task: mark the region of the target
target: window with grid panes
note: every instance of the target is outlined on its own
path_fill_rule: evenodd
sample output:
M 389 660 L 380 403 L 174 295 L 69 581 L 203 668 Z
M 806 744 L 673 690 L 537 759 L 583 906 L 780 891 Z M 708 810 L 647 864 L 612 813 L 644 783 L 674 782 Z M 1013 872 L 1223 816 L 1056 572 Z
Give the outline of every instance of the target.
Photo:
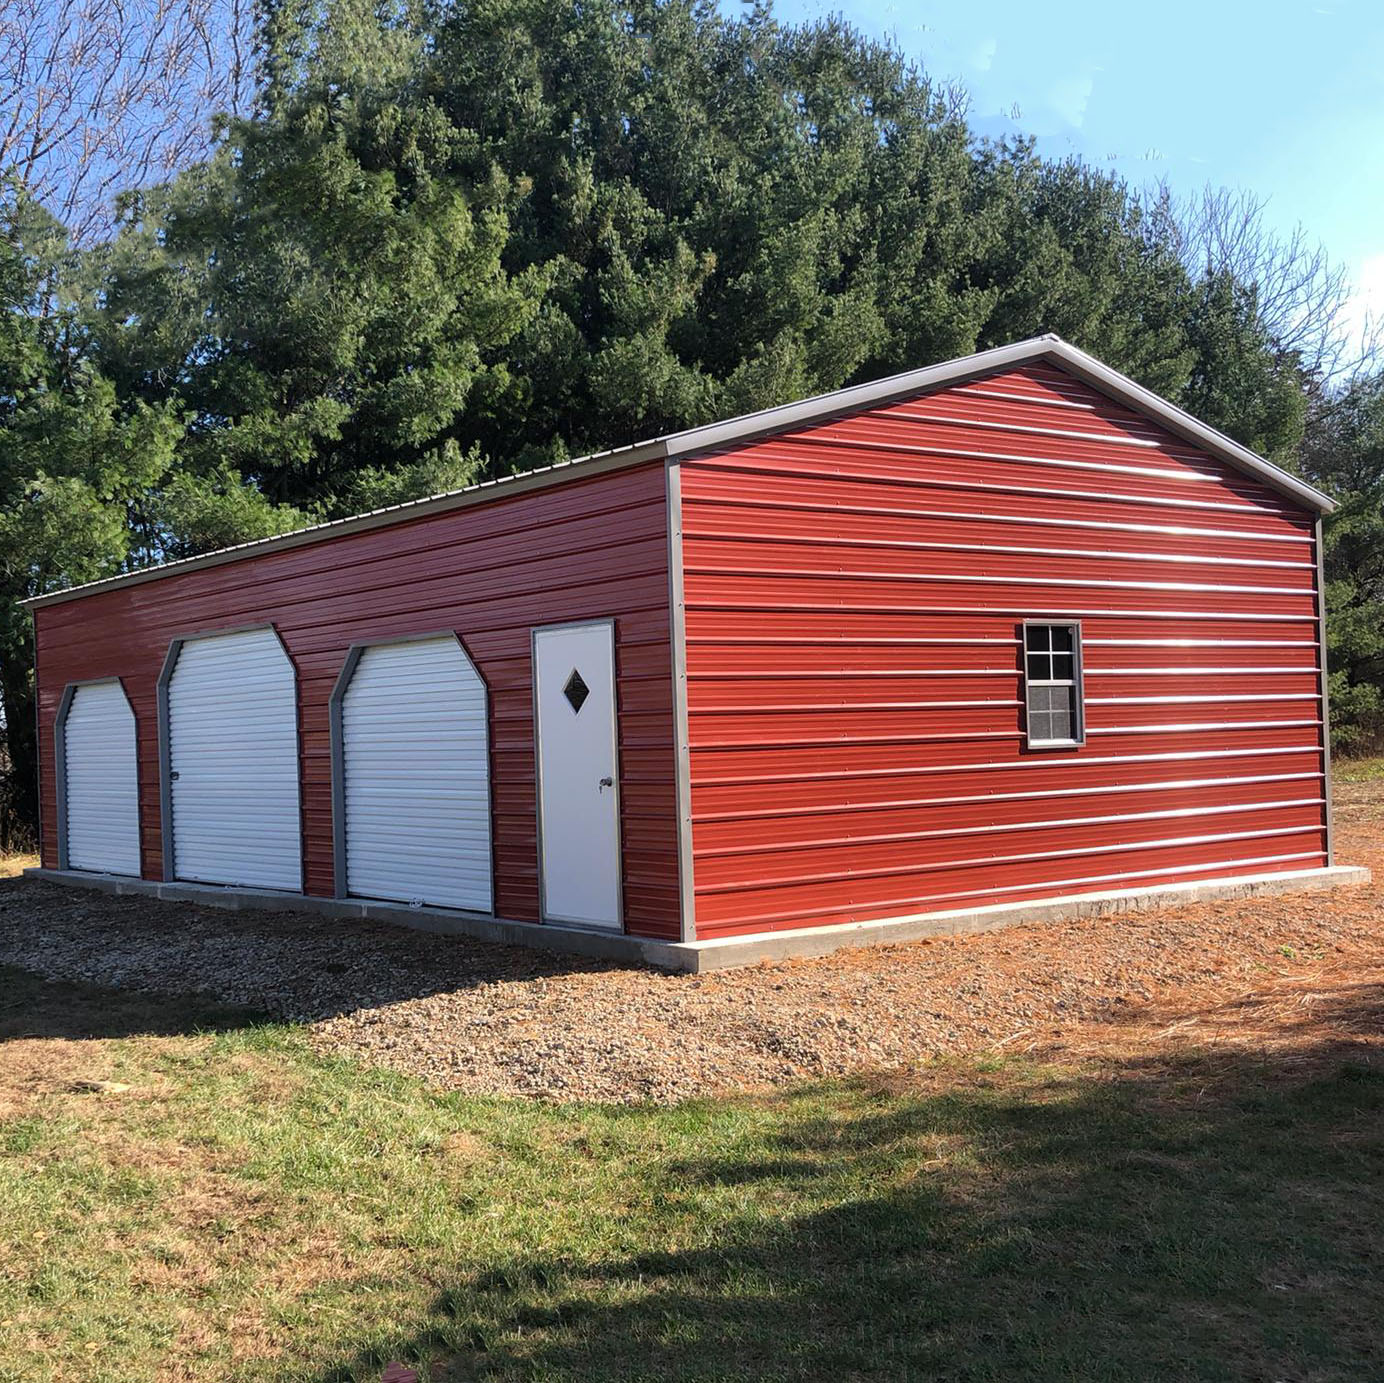
M 1026 623 L 1023 628 L 1027 740 L 1030 747 L 1051 747 L 1080 745 L 1084 738 L 1081 674 L 1080 627 L 1077 623 Z

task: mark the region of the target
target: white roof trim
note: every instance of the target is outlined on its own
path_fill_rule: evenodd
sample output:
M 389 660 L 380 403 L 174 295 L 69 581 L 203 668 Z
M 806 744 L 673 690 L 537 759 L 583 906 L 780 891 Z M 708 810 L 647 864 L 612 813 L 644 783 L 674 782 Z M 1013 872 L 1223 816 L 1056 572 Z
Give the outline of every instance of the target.
M 1034 361 L 1049 361 L 1213 455 L 1313 511 L 1330 512 L 1337 506 L 1329 497 L 1055 335 L 1046 335 L 878 380 L 638 443 L 397 505 L 30 598 L 21 604 L 38 607 L 198 568 L 212 566 L 424 516 L 651 461 L 685 457 L 799 427 Z
M 1309 508 L 1328 513 L 1336 507 L 1331 498 L 1081 350 L 1054 335 L 1047 335 L 740 417 L 664 437 L 669 456 L 681 456 L 717 448 L 755 436 L 778 432 L 1023 364 L 1047 359 L 1107 396 L 1160 423 L 1164 427 Z

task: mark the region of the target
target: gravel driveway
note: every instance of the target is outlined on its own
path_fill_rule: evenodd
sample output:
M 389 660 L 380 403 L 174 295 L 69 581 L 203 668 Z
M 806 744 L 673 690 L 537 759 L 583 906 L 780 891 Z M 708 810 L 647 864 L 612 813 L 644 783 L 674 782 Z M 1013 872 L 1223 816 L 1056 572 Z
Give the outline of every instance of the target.
M 675 975 L 381 926 L 289 914 L 239 913 L 96 894 L 16 878 L 0 882 L 0 962 L 42 975 L 153 993 L 197 993 L 308 1024 L 318 1047 L 416 1074 L 437 1085 L 473 1092 L 606 1101 L 667 1100 L 873 1067 L 902 1066 L 936 1054 L 1001 1046 L 1048 1051 L 1078 1042 L 1090 1026 L 1177 1013 L 1191 1005 L 1243 996 L 1255 985 L 1314 964 L 1384 977 L 1384 888 L 1379 883 L 1322 893 L 1203 904 L 1151 913 L 1021 926 L 978 936 L 940 939 L 706 975 Z M 1338 788 L 1338 859 L 1369 866 L 1384 880 L 1384 781 Z

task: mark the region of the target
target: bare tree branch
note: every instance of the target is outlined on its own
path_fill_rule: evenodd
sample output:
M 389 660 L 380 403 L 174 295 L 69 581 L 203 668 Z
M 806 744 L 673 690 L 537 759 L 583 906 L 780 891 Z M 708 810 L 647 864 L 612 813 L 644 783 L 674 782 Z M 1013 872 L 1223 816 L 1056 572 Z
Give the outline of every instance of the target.
M 253 5 L 245 0 L 5 0 L 0 12 L 0 172 L 13 174 L 67 226 L 76 243 L 89 243 L 108 232 L 113 215 L 112 189 L 132 189 L 168 176 L 205 153 L 213 137 L 213 116 L 249 109 L 253 76 L 244 56 L 253 43 Z
M 1259 320 L 1282 352 L 1294 354 L 1328 386 L 1380 365 L 1384 343 L 1384 323 L 1371 319 L 1359 322 L 1352 310 L 1354 287 L 1344 265 L 1332 262 L 1323 246 L 1311 240 L 1300 225 L 1285 237 L 1265 224 L 1266 200 L 1250 192 L 1208 187 L 1198 194 L 1179 200 L 1166 186 L 1161 189 L 1161 201 L 1177 229 L 1182 259 L 1195 275 L 1228 273 L 1255 292 Z

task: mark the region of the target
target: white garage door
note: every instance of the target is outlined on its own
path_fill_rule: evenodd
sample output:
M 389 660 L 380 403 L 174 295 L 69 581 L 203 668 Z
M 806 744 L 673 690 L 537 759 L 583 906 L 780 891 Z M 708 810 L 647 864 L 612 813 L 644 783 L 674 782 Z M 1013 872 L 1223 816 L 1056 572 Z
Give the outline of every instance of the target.
M 167 704 L 174 877 L 178 879 L 297 891 L 301 889 L 301 860 L 296 682 L 293 666 L 274 632 L 266 629 L 192 639 L 182 644 L 167 689 Z
M 120 683 L 114 681 L 76 687 L 63 725 L 66 858 L 67 868 L 135 876 L 140 874 L 140 856 L 135 717 Z
M 362 651 L 341 702 L 342 771 L 344 778 L 346 885 L 349 894 L 490 912 L 493 908 L 487 698 L 484 682 L 455 638 L 446 637 L 370 647 Z

